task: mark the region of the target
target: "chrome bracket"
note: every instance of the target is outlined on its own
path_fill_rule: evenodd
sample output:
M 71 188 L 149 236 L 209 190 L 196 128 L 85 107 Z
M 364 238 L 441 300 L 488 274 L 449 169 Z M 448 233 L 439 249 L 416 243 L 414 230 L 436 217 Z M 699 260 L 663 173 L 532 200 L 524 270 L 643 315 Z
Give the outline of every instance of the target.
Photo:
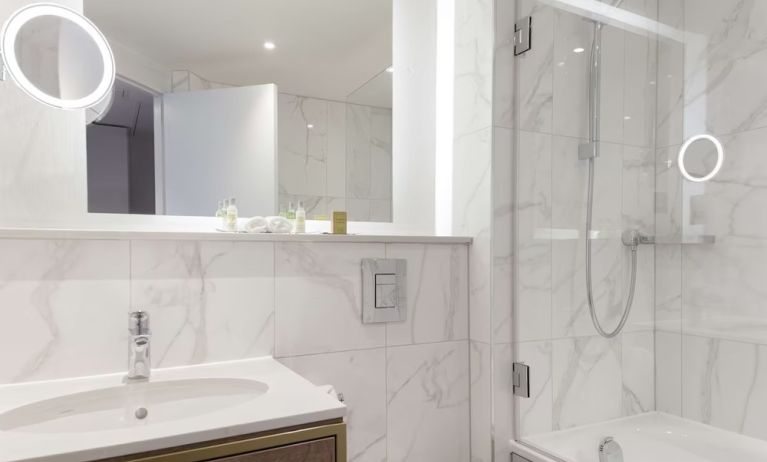
M 531 49 L 532 27 L 531 29 L 532 18 L 531 16 L 527 16 L 516 22 L 514 28 L 514 55 L 517 56 L 529 51 Z
M 530 387 L 529 366 L 522 363 L 514 362 L 512 371 L 513 383 L 513 395 L 518 397 L 529 398 L 530 396 Z
M 579 145 L 578 152 L 578 158 L 581 160 L 586 160 L 598 157 L 599 156 L 598 143 L 596 142 L 587 142 Z

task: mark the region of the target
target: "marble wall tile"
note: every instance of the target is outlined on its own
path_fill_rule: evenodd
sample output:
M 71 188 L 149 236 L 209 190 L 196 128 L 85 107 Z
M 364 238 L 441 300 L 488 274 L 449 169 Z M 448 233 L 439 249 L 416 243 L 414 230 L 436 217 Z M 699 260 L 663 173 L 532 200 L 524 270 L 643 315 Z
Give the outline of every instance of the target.
M 623 145 L 622 200 L 623 230 L 637 230 L 648 236 L 655 236 L 655 154 L 653 149 Z M 644 330 L 652 330 L 654 326 L 655 296 L 655 252 L 651 246 L 642 246 L 637 252 L 636 286 L 632 307 L 632 315 L 626 331 Z M 630 253 L 623 252 L 623 290 L 624 300 L 627 299 L 632 270 Z
M 280 93 L 278 100 L 279 137 L 279 158 L 278 167 L 280 188 L 289 194 L 321 196 L 325 195 L 326 190 L 328 107 L 326 101 Z
M 553 22 L 555 30 L 553 56 L 553 96 L 555 109 L 553 109 L 552 130 L 554 134 L 583 138 L 588 137 L 588 66 L 590 45 L 592 40 L 592 32 L 590 24 L 578 16 L 556 8 L 553 14 Z M 587 50 L 580 53 L 573 52 L 577 47 Z
M 495 343 L 511 343 L 513 334 L 512 316 L 513 298 L 513 274 L 514 262 L 513 258 L 514 238 L 514 186 L 515 182 L 514 159 L 514 134 L 512 130 L 498 127 L 494 127 L 493 142 L 493 186 L 493 320 L 493 337 Z
M 492 125 L 493 72 L 493 47 L 494 29 L 493 0 L 455 0 L 455 57 L 454 64 L 455 70 L 454 93 L 454 135 L 460 137 L 484 129 Z
M 327 101 L 327 157 L 326 186 L 325 195 L 335 197 L 346 197 L 346 172 L 347 150 L 346 142 L 347 126 L 347 105 L 339 102 Z
M 662 331 L 655 331 L 655 378 L 656 410 L 679 416 L 682 416 L 682 335 L 678 332 L 674 333 Z
M 684 0 L 685 54 L 685 136 L 704 131 L 718 135 L 739 132 L 767 125 L 767 110 L 765 104 L 767 93 L 762 83 L 767 55 L 767 46 L 763 43 L 767 37 L 767 6 L 762 2 L 744 2 L 737 0 L 725 0 L 714 2 L 701 9 L 694 0 Z
M 681 333 L 682 307 L 682 245 L 666 245 L 655 247 L 655 320 L 656 330 Z
M 495 42 L 492 104 L 493 108 L 493 126 L 498 127 L 511 128 L 515 127 L 515 98 L 516 88 L 515 72 L 516 58 L 514 54 L 514 25 L 516 21 L 517 0 L 495 0 L 494 6 L 495 26 Z
M 764 300 L 767 293 L 764 283 L 764 260 L 767 256 L 767 247 L 764 240 L 737 243 L 718 242 L 710 246 L 688 246 L 683 249 L 682 264 L 683 271 L 682 284 L 682 330 L 687 333 L 759 343 L 767 343 L 767 321 L 764 311 Z
M 3 256 L 0 268 L 0 312 L 8 329 L 3 334 L 3 344 L 15 347 L 0 349 L 0 383 L 53 379 L 113 372 L 124 370 L 127 360 L 127 315 L 130 304 L 129 287 L 129 244 L 124 241 L 60 241 L 38 240 L 0 240 L 0 246 Z
M 372 199 L 391 200 L 392 193 L 392 109 L 377 108 L 373 107 L 370 111 L 370 188 L 368 197 Z
M 518 172 L 517 179 L 517 260 L 520 270 L 517 276 L 516 335 L 515 340 L 520 341 L 551 338 L 552 276 L 552 242 L 547 232 L 552 226 L 552 139 L 551 135 L 520 131 L 518 144 L 519 154 L 517 165 Z
M 552 338 L 576 335 L 593 335 L 594 331 L 591 321 L 586 297 L 585 246 L 583 238 L 586 212 L 587 164 L 577 159 L 578 139 L 554 137 L 552 147 L 553 178 L 559 179 L 553 183 L 552 198 L 552 224 L 554 229 L 561 230 L 576 238 L 557 239 L 552 242 Z M 594 240 L 592 244 L 592 271 L 594 298 L 599 319 L 606 328 L 616 325 L 623 311 L 624 291 L 628 286 L 622 283 L 624 259 L 630 256 L 620 240 L 622 224 L 622 148 L 618 145 L 603 143 L 601 157 L 597 160 L 595 168 L 593 222 L 592 231 L 598 231 L 603 237 Z
M 377 462 L 386 460 L 387 445 L 386 440 L 387 424 L 386 357 L 384 349 L 373 349 L 285 358 L 280 359 L 281 362 L 316 385 L 331 385 L 344 396 L 344 404 L 348 407 L 346 419 L 348 435 L 348 461 L 353 462 Z
M 767 202 L 767 192 L 764 187 L 767 183 L 767 159 L 761 153 L 767 146 L 767 129 L 760 129 L 729 136 L 720 137 L 725 153 L 724 163 L 716 177 L 702 185 L 683 180 L 681 185 L 684 209 L 690 229 L 716 235 L 724 242 L 736 242 L 762 239 L 767 237 L 767 218 L 763 212 L 764 206 Z M 690 171 L 710 172 L 716 155 L 696 156 L 691 152 L 686 158 L 686 164 Z
M 533 341 L 514 344 L 516 360 L 530 366 L 532 372 L 530 376 L 530 399 L 522 399 L 517 401 L 517 420 L 519 427 L 519 435 L 528 436 L 552 431 L 553 427 L 552 419 L 553 415 L 552 362 L 552 341 Z
M 655 360 L 656 356 L 654 332 L 650 330 L 641 332 L 627 332 L 621 335 L 621 358 L 623 389 L 623 415 L 628 416 L 652 411 L 656 409 L 655 386 Z
M 553 386 L 552 425 L 555 431 L 595 422 L 619 418 L 622 414 L 622 382 L 621 377 L 622 359 L 620 339 L 615 338 L 608 340 L 601 337 L 581 337 L 576 338 L 553 340 L 552 345 L 552 382 Z
M 492 331 L 492 274 L 491 269 L 493 264 L 492 241 L 492 219 L 493 213 L 492 194 L 492 128 L 486 129 L 456 138 L 454 149 L 453 232 L 458 235 L 472 236 L 474 240 L 469 253 L 470 289 L 470 339 L 491 343 Z
M 303 201 L 309 218 L 319 215 L 327 216 L 334 210 L 348 210 L 350 220 L 392 222 L 392 109 L 372 107 L 284 94 L 279 95 L 280 140 L 279 161 L 279 201 L 281 206 L 287 206 L 291 202 Z
M 157 368 L 245 358 L 272 354 L 274 341 L 274 249 L 270 243 L 210 241 L 133 241 L 131 245 L 131 308 L 150 312 L 153 332 L 153 363 Z
M 554 42 L 555 30 L 554 23 L 555 9 L 537 0 L 519 0 L 519 17 L 532 16 L 534 20 L 534 46 L 530 51 L 518 57 L 518 78 L 517 97 L 519 101 L 519 128 L 523 130 L 545 133 L 552 133 L 554 102 L 553 84 L 554 80 Z
M 385 324 L 361 324 L 361 290 L 360 261 L 364 258 L 382 258 L 386 255 L 384 244 L 288 243 L 279 243 L 275 245 L 276 307 L 276 356 L 281 357 L 379 347 L 385 346 Z
M 466 246 L 455 245 L 386 244 L 386 257 L 407 259 L 407 283 L 408 315 L 406 321 L 399 323 L 388 323 L 386 329 L 387 345 L 401 345 L 468 339 L 468 251 Z
M 763 421 L 763 411 L 754 406 L 755 402 L 764 402 L 765 396 L 764 388 L 760 389 L 756 386 L 764 383 L 765 361 L 762 356 L 763 348 L 757 345 L 709 338 L 684 335 L 682 342 L 682 416 L 725 429 L 742 433 L 746 432 L 746 423 Z M 750 432 L 762 430 L 755 426 L 749 428 Z
M 655 147 L 655 125 L 658 64 L 658 40 L 654 33 L 649 32 L 627 31 L 625 35 L 624 54 L 624 85 L 623 142 L 628 145 L 646 147 Z M 621 8 L 640 14 L 646 18 L 656 20 L 658 13 L 658 3 L 663 3 L 656 0 L 628 0 L 621 4 Z
M 467 341 L 394 347 L 387 349 L 387 375 L 388 431 L 387 436 L 388 462 L 438 460 L 449 462 L 463 462 L 470 458 L 469 387 L 469 354 Z
M 748 396 L 748 408 L 743 423 L 743 431 L 746 435 L 762 439 L 767 440 L 767 415 L 763 411 L 767 406 L 767 346 L 760 344 L 754 364 L 755 370 L 755 378 L 752 383 L 752 387 Z
M 516 399 L 513 395 L 513 376 L 514 346 L 509 343 L 494 343 L 493 348 L 493 404 L 494 412 L 493 421 L 494 461 L 501 461 L 506 460 L 511 451 L 510 442 L 514 437 L 514 403 Z
M 374 148 L 371 143 L 372 133 L 371 107 L 358 105 L 347 105 L 347 173 L 346 177 L 347 189 L 347 196 L 353 198 L 360 198 L 367 199 L 371 197 L 372 152 Z
M 661 147 L 681 144 L 685 135 L 684 131 L 685 115 L 685 47 L 682 42 L 671 40 L 659 40 L 657 45 L 658 67 L 655 83 L 657 94 L 657 104 L 655 120 L 656 127 L 656 146 Z M 685 14 L 684 0 L 664 0 L 658 2 L 658 22 L 680 31 L 684 30 Z
M 470 382 L 470 444 L 471 448 L 470 461 L 475 462 L 488 462 L 492 461 L 494 435 L 493 434 L 493 402 L 490 398 L 495 391 L 492 351 L 492 345 L 483 342 L 469 341 Z

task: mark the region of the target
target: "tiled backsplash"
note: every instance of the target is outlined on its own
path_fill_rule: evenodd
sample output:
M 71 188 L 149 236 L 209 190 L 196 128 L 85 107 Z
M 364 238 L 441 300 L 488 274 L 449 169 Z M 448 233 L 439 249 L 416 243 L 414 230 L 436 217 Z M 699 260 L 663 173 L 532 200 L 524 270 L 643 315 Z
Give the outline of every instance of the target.
M 4 240 L 0 240 L 0 312 L 8 328 L 3 343 L 14 347 L 0 349 L 0 384 L 124 371 L 127 363 L 127 313 L 137 308 L 150 311 L 154 367 L 167 367 L 272 354 L 317 385 L 332 384 L 343 394 L 349 407 L 350 461 L 441 460 L 466 461 L 469 457 L 468 270 L 466 244 L 425 244 L 111 240 Z M 388 257 L 408 259 L 408 320 L 403 323 L 362 325 L 360 260 L 364 257 Z

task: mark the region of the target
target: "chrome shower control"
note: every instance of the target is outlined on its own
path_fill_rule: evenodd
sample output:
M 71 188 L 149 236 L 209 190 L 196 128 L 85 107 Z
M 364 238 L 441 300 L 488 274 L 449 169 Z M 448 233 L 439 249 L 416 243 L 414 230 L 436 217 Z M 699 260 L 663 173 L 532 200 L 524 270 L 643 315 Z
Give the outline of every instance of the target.
M 654 244 L 654 238 L 651 236 L 645 235 L 641 233 L 637 230 L 627 230 L 622 233 L 622 241 L 625 246 L 630 247 L 635 247 L 639 245 L 649 245 Z

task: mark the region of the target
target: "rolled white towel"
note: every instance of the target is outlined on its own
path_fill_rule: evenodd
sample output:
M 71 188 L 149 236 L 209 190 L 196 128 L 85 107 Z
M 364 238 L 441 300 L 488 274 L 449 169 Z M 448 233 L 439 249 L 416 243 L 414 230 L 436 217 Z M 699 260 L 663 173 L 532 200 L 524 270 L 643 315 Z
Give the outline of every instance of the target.
M 284 234 L 292 232 L 293 227 L 291 222 L 287 218 L 279 216 L 271 216 L 266 218 L 269 232 L 274 233 Z
M 268 231 L 268 222 L 266 218 L 260 216 L 256 216 L 247 220 L 243 226 L 243 230 L 247 233 L 264 233 Z

